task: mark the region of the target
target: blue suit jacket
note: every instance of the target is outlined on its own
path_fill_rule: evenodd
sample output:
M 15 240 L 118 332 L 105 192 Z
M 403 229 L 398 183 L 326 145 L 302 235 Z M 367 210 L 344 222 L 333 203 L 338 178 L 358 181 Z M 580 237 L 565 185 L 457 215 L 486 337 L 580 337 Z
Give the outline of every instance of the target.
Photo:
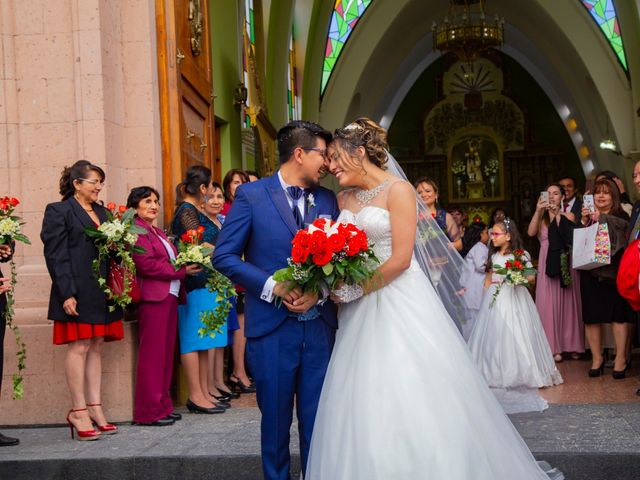
M 245 324 L 245 335 L 249 338 L 260 337 L 269 333 L 279 326 L 290 313 L 283 305 L 276 307 L 275 302 L 269 303 L 260 298 L 265 282 L 277 270 L 287 266 L 287 260 L 291 252 L 291 242 L 298 229 L 285 193 L 276 174 L 258 181 L 244 184 L 238 187 L 232 207 L 226 218 L 218 238 L 213 260 L 214 267 L 233 281 L 247 290 L 245 306 L 246 319 Z M 304 221 L 308 223 L 322 215 L 326 215 L 336 219 L 339 213 L 337 201 L 333 192 L 323 187 L 317 187 L 313 192 L 315 206 L 308 206 Z M 336 306 L 328 300 L 319 310 L 324 321 L 333 328 L 337 328 Z

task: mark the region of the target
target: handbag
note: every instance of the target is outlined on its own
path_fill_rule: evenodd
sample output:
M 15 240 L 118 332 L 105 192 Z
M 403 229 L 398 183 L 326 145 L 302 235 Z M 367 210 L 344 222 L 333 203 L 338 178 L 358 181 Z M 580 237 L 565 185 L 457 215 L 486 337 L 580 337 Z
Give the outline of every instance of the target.
M 611 264 L 611 245 L 608 227 L 607 223 L 597 223 L 585 228 L 578 228 L 574 230 L 572 258 L 573 268 L 580 270 L 590 270 Z
M 128 294 L 131 298 L 131 303 L 138 303 L 141 299 L 141 292 L 135 274 L 122 265 L 118 263 L 113 259 L 110 259 L 110 267 L 107 279 L 107 285 L 115 297 L 116 296 L 122 296 L 124 292 L 124 280 L 126 275 L 129 290 Z
M 617 275 L 617 289 L 621 296 L 625 298 L 634 311 L 640 311 L 640 287 L 639 283 L 640 273 L 640 240 L 634 240 L 625 250 L 620 263 Z

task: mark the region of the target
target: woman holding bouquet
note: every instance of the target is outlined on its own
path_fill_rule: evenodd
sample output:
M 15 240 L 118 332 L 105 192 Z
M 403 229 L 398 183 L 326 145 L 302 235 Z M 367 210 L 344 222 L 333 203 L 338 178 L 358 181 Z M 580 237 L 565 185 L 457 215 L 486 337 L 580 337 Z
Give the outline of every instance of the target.
M 200 267 L 194 265 L 176 270 L 170 262 L 177 257 L 177 252 L 162 230 L 153 226 L 160 210 L 159 193 L 151 187 L 141 186 L 132 189 L 127 200 L 127 208 L 134 208 L 136 212 L 136 224 L 144 229 L 147 233 L 139 235 L 136 245 L 144 248 L 145 253 L 133 254 L 138 281 L 141 287 L 141 301 L 138 308 L 138 317 L 139 345 L 133 422 L 140 425 L 161 426 L 170 425 L 181 418 L 179 414 L 173 413 L 173 407 L 169 392 L 172 375 L 178 317 L 178 300 L 184 301 L 184 289 L 180 284 L 186 275 L 193 275 L 200 271 Z
M 81 160 L 64 169 L 59 183 L 62 201 L 47 205 L 44 216 L 41 235 L 44 246 L 44 255 L 52 283 L 49 303 L 48 318 L 54 321 L 53 340 L 56 345 L 67 345 L 65 372 L 71 396 L 72 407 L 67 416 L 73 439 L 74 429 L 78 434 L 78 440 L 97 440 L 101 433 L 112 434 L 117 432 L 117 427 L 108 423 L 103 412 L 101 400 L 101 350 L 104 342 L 121 340 L 124 335 L 122 323 L 123 311 L 117 307 L 110 309 L 108 299 L 92 273 L 92 262 L 99 256 L 92 239 L 84 233 L 86 227 L 97 226 L 107 220 L 107 209 L 97 202 L 105 180 L 105 173 L 101 168 L 85 160 Z M 101 275 L 106 278 L 109 265 L 105 262 L 100 267 Z
M 209 350 L 219 346 L 220 338 L 212 338 L 208 335 L 201 337 L 198 332 L 202 325 L 201 312 L 216 308 L 216 293 L 209 291 L 207 287 L 207 273 L 203 271 L 199 274 L 188 278 L 185 283 L 187 295 L 186 304 L 179 307 L 179 328 L 181 363 L 185 372 L 189 394 L 188 408 L 190 412 L 208 414 L 223 413 L 229 406 L 230 397 L 224 395 L 213 386 L 209 387 Z M 171 226 L 172 232 L 178 239 L 186 232 L 192 230 L 200 230 L 202 234 L 201 245 L 212 248 L 219 230 L 199 209 L 214 192 L 211 182 L 211 170 L 203 166 L 196 165 L 189 168 L 184 179 L 176 189 L 177 206 Z

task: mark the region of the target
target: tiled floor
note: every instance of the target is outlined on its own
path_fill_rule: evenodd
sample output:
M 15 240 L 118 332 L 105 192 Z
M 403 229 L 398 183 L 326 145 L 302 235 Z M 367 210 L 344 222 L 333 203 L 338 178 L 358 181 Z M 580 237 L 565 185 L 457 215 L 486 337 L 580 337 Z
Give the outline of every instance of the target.
M 587 372 L 591 365 L 591 358 L 583 360 L 565 360 L 557 364 L 564 380 L 564 384 L 557 386 L 540 390 L 541 395 L 550 403 L 557 404 L 594 404 L 601 403 L 605 404 L 618 403 L 640 403 L 640 397 L 636 395 L 636 391 L 640 386 L 640 367 L 633 365 L 632 369 L 627 371 L 626 379 L 619 380 L 613 380 L 610 368 L 605 368 L 604 375 L 596 378 L 588 377 Z M 640 358 L 636 357 L 633 362 L 640 363 Z
M 614 380 L 611 374 L 612 368 L 606 368 L 603 376 L 596 378 L 589 378 L 587 372 L 591 365 L 590 357 L 583 360 L 565 360 L 557 364 L 564 380 L 564 384 L 557 386 L 540 390 L 541 395 L 551 404 L 600 404 L 623 403 L 640 403 L 640 396 L 636 396 L 636 391 L 640 386 L 640 356 L 636 355 L 634 361 L 638 366 L 634 365 L 632 369 L 627 371 L 627 377 L 622 380 Z M 245 408 L 250 407 L 257 407 L 255 394 L 245 394 L 232 402 L 233 407 Z

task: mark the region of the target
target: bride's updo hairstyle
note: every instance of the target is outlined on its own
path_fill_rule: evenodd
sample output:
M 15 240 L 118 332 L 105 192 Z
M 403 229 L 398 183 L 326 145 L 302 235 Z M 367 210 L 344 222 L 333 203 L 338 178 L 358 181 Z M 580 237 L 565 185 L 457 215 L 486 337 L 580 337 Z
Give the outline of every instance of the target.
M 334 143 L 342 150 L 347 153 L 349 158 L 346 162 L 354 167 L 362 167 L 362 160 L 357 157 L 357 147 L 364 147 L 369 161 L 380 168 L 386 169 L 388 145 L 387 142 L 387 131 L 382 127 L 372 120 L 366 117 L 361 117 L 344 127 L 334 131 Z

